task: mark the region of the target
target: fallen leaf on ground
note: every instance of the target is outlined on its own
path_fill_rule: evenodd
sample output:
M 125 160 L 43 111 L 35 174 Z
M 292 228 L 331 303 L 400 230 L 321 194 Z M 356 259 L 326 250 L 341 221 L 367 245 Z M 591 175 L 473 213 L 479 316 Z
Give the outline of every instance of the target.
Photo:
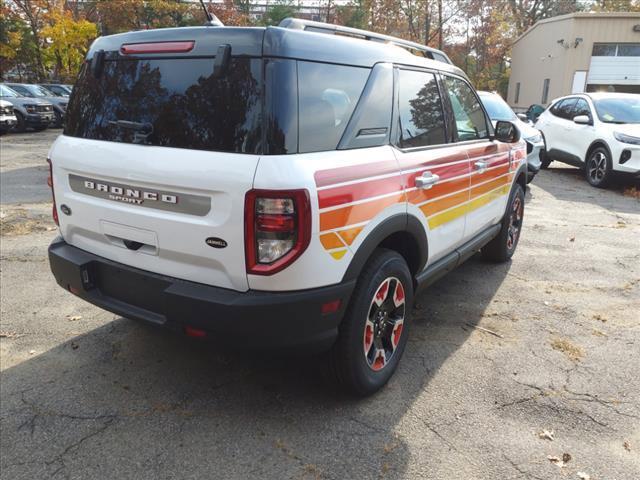
M 549 456 L 547 457 L 549 461 L 555 464 L 560 468 L 563 468 L 571 459 L 571 455 L 567 453 L 564 453 L 561 458 L 557 456 Z
M 552 441 L 554 440 L 554 431 L 543 430 L 538 433 L 539 438 Z
M 572 458 L 570 454 L 568 453 L 563 453 L 562 459 L 564 463 L 568 463 L 571 459 Z
M 600 314 L 594 314 L 593 317 L 593 319 L 600 321 L 604 323 L 606 323 L 608 319 Z
M 577 472 L 577 476 L 582 480 L 590 480 L 591 476 L 584 472 Z
M 608 337 L 608 334 L 597 329 L 593 329 L 592 333 L 594 336 L 607 337 Z
M 583 350 L 579 347 L 573 344 L 569 341 L 565 339 L 556 339 L 551 342 L 552 349 L 563 352 L 569 359 L 576 362 L 580 360 L 584 355 Z
M 575 242 L 575 236 L 573 236 L 569 238 L 570 243 L 571 242 Z
M 34 355 L 36 352 L 35 350 L 30 350 L 29 353 L 30 355 Z
M 631 452 L 631 447 L 629 442 L 627 441 L 626 440 L 623 444 L 624 448 L 629 452 Z
M 81 315 L 67 315 L 67 319 L 70 321 L 77 321 L 83 318 L 82 317 Z
M 16 338 L 20 336 L 22 336 L 14 332 L 0 332 L 0 338 Z

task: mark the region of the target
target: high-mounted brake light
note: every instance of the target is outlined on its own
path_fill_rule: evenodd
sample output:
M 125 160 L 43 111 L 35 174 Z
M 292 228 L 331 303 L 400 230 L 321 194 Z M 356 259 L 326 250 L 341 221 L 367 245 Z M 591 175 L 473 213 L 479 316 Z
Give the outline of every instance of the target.
M 263 275 L 271 275 L 280 271 L 288 266 L 302 254 L 309 244 L 311 233 L 311 210 L 308 190 L 252 190 L 246 193 L 245 204 L 245 248 L 247 272 L 252 274 Z
M 170 53 L 186 53 L 191 51 L 195 45 L 195 41 L 173 41 L 171 42 L 161 42 L 145 43 L 123 44 L 121 47 L 120 52 L 125 55 L 130 54 Z
M 47 157 L 47 162 L 49 166 L 49 173 L 47 179 L 47 185 L 51 188 L 52 200 L 53 204 L 52 209 L 52 216 L 54 221 L 56 225 L 59 225 L 59 221 L 56 203 L 54 189 L 53 184 L 52 161 Z

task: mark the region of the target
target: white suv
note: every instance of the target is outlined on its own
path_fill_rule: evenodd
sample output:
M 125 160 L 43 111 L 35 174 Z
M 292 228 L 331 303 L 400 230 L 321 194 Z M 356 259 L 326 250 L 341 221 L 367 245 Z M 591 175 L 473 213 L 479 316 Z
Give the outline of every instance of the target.
M 640 176 L 640 95 L 616 93 L 589 93 L 572 95 L 557 99 L 538 119 L 536 126 L 544 135 L 547 148 L 546 157 L 543 162 L 543 168 L 547 167 L 553 159 L 584 168 L 586 178 L 591 185 L 598 187 L 606 187 L 615 172 L 630 174 L 636 176 Z
M 526 147 L 513 123 L 499 121 L 494 128 L 464 73 L 429 48 L 398 39 L 314 22 L 290 20 L 282 27 L 257 28 L 209 27 L 141 31 L 99 38 L 92 45 L 69 102 L 65 131 L 49 151 L 55 211 L 61 234 L 48 249 L 51 268 L 60 286 L 87 301 L 125 317 L 143 320 L 197 337 L 253 348 L 302 349 L 307 352 L 328 351 L 328 366 L 342 385 L 359 394 L 369 394 L 384 385 L 397 366 L 409 336 L 411 306 L 416 289 L 432 282 L 480 250 L 492 261 L 506 261 L 514 254 L 522 227 L 526 181 Z

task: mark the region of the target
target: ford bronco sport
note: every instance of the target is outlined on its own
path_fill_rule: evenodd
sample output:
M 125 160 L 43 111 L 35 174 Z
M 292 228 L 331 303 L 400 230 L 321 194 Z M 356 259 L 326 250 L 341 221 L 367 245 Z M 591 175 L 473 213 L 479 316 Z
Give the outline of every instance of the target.
M 522 224 L 526 178 L 525 146 L 511 122 L 498 122 L 495 130 L 468 79 L 443 53 L 404 40 L 346 28 L 292 19 L 275 28 L 197 27 L 144 31 L 102 37 L 93 42 L 69 102 L 65 130 L 49 151 L 50 177 L 60 234 L 49 247 L 50 265 L 58 283 L 73 294 L 114 313 L 164 326 L 191 336 L 211 338 L 251 348 L 293 348 L 326 353 L 330 371 L 345 388 L 363 396 L 383 387 L 399 363 L 409 335 L 411 306 L 417 289 L 429 284 L 480 250 L 490 259 L 504 262 L 514 254 Z

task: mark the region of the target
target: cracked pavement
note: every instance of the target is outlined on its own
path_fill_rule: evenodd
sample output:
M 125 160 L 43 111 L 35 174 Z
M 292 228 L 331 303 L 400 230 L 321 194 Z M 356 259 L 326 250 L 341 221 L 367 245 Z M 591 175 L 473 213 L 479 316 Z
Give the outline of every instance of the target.
M 380 478 L 479 479 L 578 479 L 577 472 L 586 472 L 592 480 L 638 480 L 640 473 L 640 201 L 623 195 L 624 183 L 604 191 L 591 188 L 576 169 L 555 163 L 535 179 L 528 192 L 523 237 L 512 263 L 494 266 L 475 257 L 417 297 L 410 342 L 397 372 L 385 390 L 367 400 L 344 397 L 322 381 L 315 359 L 283 358 L 229 352 L 103 312 L 57 287 L 48 269 L 45 249 L 55 234 L 50 223 L 45 161 L 47 148 L 59 131 L 4 136 L 1 141 L 2 215 L 0 298 L 0 478 L 4 479 L 125 479 L 274 478 L 309 479 Z M 561 469 L 547 458 L 569 453 L 572 459 Z M 554 441 L 539 438 L 542 430 L 553 431 Z M 499 333 L 499 338 L 473 326 Z

